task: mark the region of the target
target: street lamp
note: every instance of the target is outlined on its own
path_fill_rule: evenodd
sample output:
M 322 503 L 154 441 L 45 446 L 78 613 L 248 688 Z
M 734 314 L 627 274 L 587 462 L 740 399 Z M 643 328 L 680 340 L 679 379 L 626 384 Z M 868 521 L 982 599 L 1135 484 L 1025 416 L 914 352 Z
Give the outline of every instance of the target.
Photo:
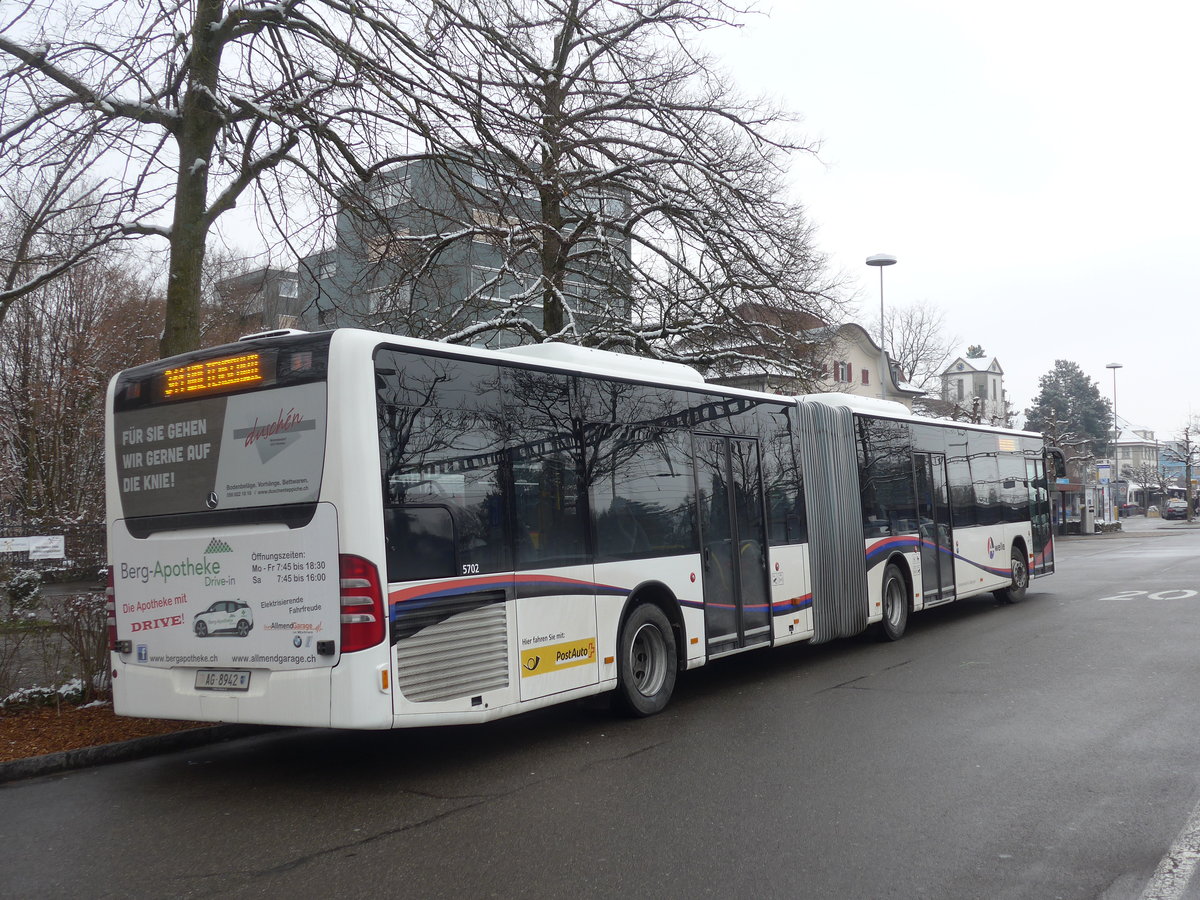
M 866 260 L 866 265 L 878 267 L 880 276 L 880 339 L 881 357 L 880 380 L 880 393 L 881 399 L 886 399 L 886 385 L 889 378 L 889 370 L 886 351 L 884 347 L 884 303 L 883 280 L 883 268 L 896 264 L 897 259 L 894 255 L 880 253 L 870 256 Z
M 1113 496 L 1113 505 L 1114 519 L 1119 520 L 1119 511 L 1117 507 L 1119 500 L 1118 492 L 1119 476 L 1119 467 L 1117 443 L 1120 431 L 1117 422 L 1117 370 L 1123 367 L 1120 363 L 1113 362 L 1105 366 L 1112 371 L 1113 383 L 1113 432 L 1112 455 L 1112 471 L 1113 477 L 1110 477 L 1111 488 Z

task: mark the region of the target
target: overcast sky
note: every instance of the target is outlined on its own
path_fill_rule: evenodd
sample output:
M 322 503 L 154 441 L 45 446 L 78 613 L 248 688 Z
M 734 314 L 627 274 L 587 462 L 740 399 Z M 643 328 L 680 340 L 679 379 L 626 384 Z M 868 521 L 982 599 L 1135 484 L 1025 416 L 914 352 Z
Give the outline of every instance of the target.
M 1200 264 L 1200 140 L 1199 3 L 1015 2 L 986 5 L 950 0 L 777 0 L 739 32 L 727 34 L 713 44 L 747 93 L 770 92 L 804 119 L 804 133 L 822 142 L 820 161 L 796 161 L 791 180 L 817 226 L 821 248 L 859 284 L 863 324 L 878 320 L 879 272 L 864 265 L 865 257 L 883 251 L 899 258 L 883 275 L 887 305 L 928 301 L 946 312 L 947 332 L 999 359 L 1015 409 L 1026 409 L 1056 359 L 1074 360 L 1112 399 L 1111 361 L 1124 364 L 1117 374 L 1117 413 L 1163 438 L 1173 437 L 1191 414 L 1200 414 Z

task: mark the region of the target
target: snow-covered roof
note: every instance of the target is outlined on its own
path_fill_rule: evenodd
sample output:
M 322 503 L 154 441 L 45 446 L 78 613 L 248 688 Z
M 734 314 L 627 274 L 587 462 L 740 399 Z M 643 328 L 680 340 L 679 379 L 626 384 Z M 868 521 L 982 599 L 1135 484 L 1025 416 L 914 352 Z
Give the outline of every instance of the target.
M 902 403 L 854 394 L 831 392 L 827 393 L 803 395 L 797 398 L 802 402 L 823 403 L 827 405 L 847 407 L 856 412 L 923 424 L 935 423 L 953 426 L 960 429 L 1010 434 L 1016 433 L 1029 437 L 1042 438 L 1041 434 L 1026 430 L 953 420 L 942 417 L 933 417 L 919 415 L 909 410 Z
M 703 376 L 693 368 L 684 364 L 613 352 L 564 343 L 550 343 L 523 345 L 500 349 L 495 352 L 541 360 L 548 360 L 582 369 L 594 369 L 609 370 L 614 374 L 623 374 L 628 377 L 673 382 L 686 382 L 705 383 Z
M 942 375 L 977 373 L 983 373 L 1001 375 L 1005 374 L 997 358 L 993 357 L 984 368 L 978 368 L 975 363 L 983 361 L 979 359 L 973 360 L 964 357 L 957 357 L 943 370 Z

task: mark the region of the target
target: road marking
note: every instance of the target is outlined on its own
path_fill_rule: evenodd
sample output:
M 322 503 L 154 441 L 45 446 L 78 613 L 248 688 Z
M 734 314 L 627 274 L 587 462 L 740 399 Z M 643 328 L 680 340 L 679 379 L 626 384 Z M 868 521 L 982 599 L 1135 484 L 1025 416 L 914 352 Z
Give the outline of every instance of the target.
M 1199 592 L 1189 589 L 1166 589 L 1155 593 L 1139 590 L 1129 590 L 1120 592 L 1115 595 L 1098 598 L 1098 602 L 1129 599 L 1144 596 L 1152 600 L 1160 601 L 1189 599 L 1196 596 Z
M 1197 803 L 1184 827 L 1168 852 L 1160 862 L 1151 880 L 1141 896 L 1141 900 L 1180 900 L 1184 895 L 1200 857 L 1200 803 Z
M 1172 600 L 1189 599 L 1197 595 L 1197 591 L 1188 589 L 1176 589 L 1174 590 L 1166 590 L 1155 593 L 1149 595 L 1149 599 L 1156 600 Z

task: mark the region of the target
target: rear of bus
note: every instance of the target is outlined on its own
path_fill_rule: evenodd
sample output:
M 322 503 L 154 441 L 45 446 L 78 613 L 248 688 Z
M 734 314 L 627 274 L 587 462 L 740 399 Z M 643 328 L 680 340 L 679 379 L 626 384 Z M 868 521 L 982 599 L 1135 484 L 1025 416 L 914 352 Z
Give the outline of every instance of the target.
M 109 631 L 115 710 L 124 715 L 229 722 L 346 727 L 389 727 L 392 723 L 386 624 L 378 566 L 365 555 L 341 552 L 356 536 L 334 498 L 357 488 L 329 463 L 365 448 L 375 450 L 370 359 L 356 368 L 346 353 L 346 400 L 331 401 L 336 336 L 326 333 L 264 336 L 139 367 L 117 375 L 109 386 L 106 429 L 106 478 L 110 573 Z M 382 542 L 359 538 L 359 547 Z

